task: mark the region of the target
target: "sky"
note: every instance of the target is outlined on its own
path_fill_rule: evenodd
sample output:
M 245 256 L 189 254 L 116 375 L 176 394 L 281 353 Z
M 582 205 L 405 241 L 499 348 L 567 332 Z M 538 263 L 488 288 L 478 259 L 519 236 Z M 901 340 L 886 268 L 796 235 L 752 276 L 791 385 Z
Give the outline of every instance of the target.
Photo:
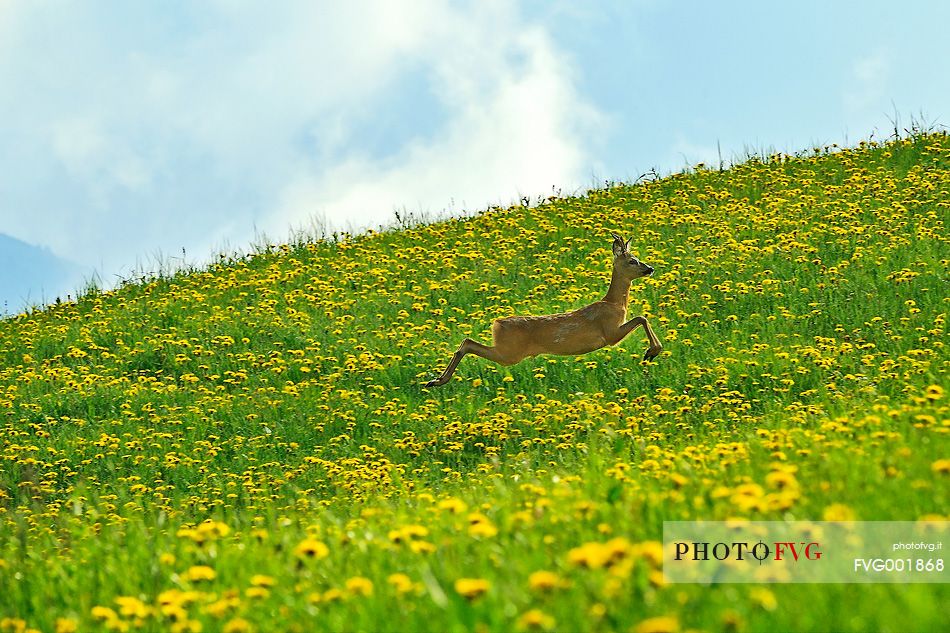
M 399 0 L 242 2 L 227 0 L 165 2 L 0 0 L 0 233 L 47 250 L 107 285 L 137 269 L 146 271 L 184 256 L 190 264 L 208 261 L 217 253 L 245 250 L 255 241 L 286 242 L 295 230 L 358 230 L 392 223 L 395 211 L 438 217 L 560 192 L 577 194 L 607 181 L 630 181 L 654 167 L 662 173 L 764 150 L 795 151 L 818 145 L 885 137 L 913 115 L 935 124 L 950 124 L 949 38 L 950 2 L 763 2 L 633 0 L 612 2 Z M 46 293 L 66 292 L 47 281 Z

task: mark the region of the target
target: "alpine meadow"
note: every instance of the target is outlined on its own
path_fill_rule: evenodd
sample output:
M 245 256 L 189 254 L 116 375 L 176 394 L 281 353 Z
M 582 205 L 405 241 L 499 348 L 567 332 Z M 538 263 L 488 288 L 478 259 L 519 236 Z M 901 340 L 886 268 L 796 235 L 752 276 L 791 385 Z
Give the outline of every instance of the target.
M 950 135 L 917 131 L 885 141 L 751 157 L 727 169 L 699 165 L 679 173 L 462 217 L 378 232 L 315 236 L 228 256 L 203 267 L 148 276 L 0 320 L 0 632 L 141 631 L 676 631 L 945 630 L 950 591 L 946 584 L 667 584 L 661 571 L 663 520 L 947 521 L 950 504 L 950 404 L 947 339 L 950 190 Z M 489 342 L 494 318 L 567 312 L 602 298 L 610 283 L 612 232 L 631 238 L 628 250 L 656 271 L 631 283 L 628 317 L 645 316 L 663 345 L 650 361 L 644 329 L 584 356 L 537 356 L 507 367 L 468 355 L 445 385 L 427 389 L 463 338 Z

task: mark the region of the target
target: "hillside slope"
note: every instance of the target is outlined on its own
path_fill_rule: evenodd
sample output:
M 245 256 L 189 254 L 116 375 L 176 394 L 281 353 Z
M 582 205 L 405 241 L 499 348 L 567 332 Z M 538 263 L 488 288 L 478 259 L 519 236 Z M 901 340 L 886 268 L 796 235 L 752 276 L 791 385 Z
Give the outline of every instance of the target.
M 70 630 L 70 625 L 185 630 L 509 630 L 513 628 L 575 630 L 906 630 L 908 612 L 919 630 L 939 628 L 947 586 L 736 585 L 717 588 L 664 584 L 657 560 L 663 520 L 704 518 L 913 520 L 942 517 L 948 507 L 947 282 L 950 137 L 934 134 L 837 151 L 754 159 L 723 172 L 705 170 L 394 232 L 276 247 L 186 274 L 157 279 L 0 322 L 0 619 L 0 629 Z M 470 356 L 441 390 L 423 389 L 466 335 L 488 343 L 493 317 L 565 311 L 601 297 L 608 287 L 610 231 L 633 235 L 633 251 L 657 269 L 654 277 L 634 282 L 630 310 L 649 317 L 666 349 L 652 364 L 639 361 L 646 346 L 639 330 L 619 345 L 581 357 L 539 357 L 505 369 Z

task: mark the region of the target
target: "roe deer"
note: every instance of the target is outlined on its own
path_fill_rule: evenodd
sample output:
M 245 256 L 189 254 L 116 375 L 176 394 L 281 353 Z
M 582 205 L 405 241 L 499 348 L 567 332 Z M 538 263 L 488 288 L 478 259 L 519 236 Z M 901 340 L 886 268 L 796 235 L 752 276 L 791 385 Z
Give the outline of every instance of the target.
M 446 369 L 438 378 L 426 383 L 425 387 L 441 386 L 448 382 L 465 354 L 474 354 L 505 366 L 512 365 L 526 358 L 542 354 L 579 355 L 618 343 L 634 329 L 643 326 L 650 345 L 643 359 L 652 359 L 660 353 L 662 345 L 643 315 L 625 322 L 630 285 L 634 279 L 651 275 L 655 270 L 629 253 L 630 240 L 625 241 L 613 232 L 613 270 L 609 289 L 603 299 L 573 311 L 559 314 L 539 316 L 514 316 L 495 320 L 492 326 L 493 348 L 466 338 L 452 357 Z

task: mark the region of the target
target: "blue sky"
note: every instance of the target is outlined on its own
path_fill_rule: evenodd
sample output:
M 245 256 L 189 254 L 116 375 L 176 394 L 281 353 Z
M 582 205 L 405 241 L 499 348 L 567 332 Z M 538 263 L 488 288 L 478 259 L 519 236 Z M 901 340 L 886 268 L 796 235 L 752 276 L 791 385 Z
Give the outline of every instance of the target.
M 941 2 L 755 2 L 593 2 L 389 0 L 358 2 L 48 2 L 40 0 L 0 0 L 0 231 L 98 271 L 104 281 L 185 251 L 194 263 L 250 244 L 258 233 L 283 242 L 292 228 L 320 224 L 353 229 L 391 222 L 394 210 L 456 212 L 561 191 L 582 191 L 598 182 L 633 179 L 653 166 L 666 173 L 700 161 L 743 155 L 747 149 L 791 150 L 888 134 L 895 109 L 905 123 L 912 113 L 950 124 L 950 40 L 943 31 L 950 22 L 950 4 Z

